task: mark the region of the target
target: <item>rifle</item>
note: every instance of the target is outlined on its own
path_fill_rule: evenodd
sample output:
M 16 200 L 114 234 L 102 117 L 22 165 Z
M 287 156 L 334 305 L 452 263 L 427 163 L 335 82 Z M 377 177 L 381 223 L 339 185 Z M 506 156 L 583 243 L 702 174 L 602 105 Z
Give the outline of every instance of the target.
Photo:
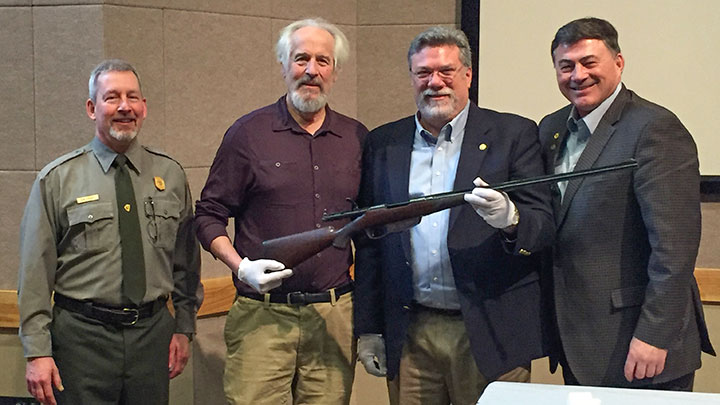
M 349 245 L 352 237 L 364 231 L 371 240 L 381 238 L 389 233 L 401 231 L 418 224 L 423 216 L 464 204 L 464 194 L 472 192 L 472 188 L 466 190 L 440 193 L 410 199 L 403 202 L 377 205 L 365 208 L 324 215 L 322 221 L 331 221 L 346 218 L 354 218 L 351 222 L 339 229 L 329 226 L 265 241 L 261 244 L 263 248 L 262 258 L 273 259 L 282 263 L 288 268 L 292 268 L 325 249 L 331 246 L 342 249 Z M 622 163 L 590 169 L 514 180 L 488 186 L 497 191 L 507 191 L 533 185 L 564 181 L 575 178 L 597 175 L 613 171 L 638 167 L 636 160 L 632 159 Z

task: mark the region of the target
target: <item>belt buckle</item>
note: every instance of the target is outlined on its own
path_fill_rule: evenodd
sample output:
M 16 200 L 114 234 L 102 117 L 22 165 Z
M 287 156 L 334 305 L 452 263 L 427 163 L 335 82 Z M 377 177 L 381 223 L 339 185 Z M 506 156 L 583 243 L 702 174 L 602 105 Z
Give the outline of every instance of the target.
M 306 299 L 305 297 L 306 293 L 297 291 L 296 292 L 292 292 L 287 294 L 287 304 L 290 305 L 305 305 L 306 303 Z M 293 299 L 297 297 L 297 301 Z
M 132 326 L 138 322 L 139 318 L 139 309 L 135 308 L 123 308 L 123 312 L 124 314 L 128 314 L 129 313 L 134 315 L 134 319 L 130 322 L 129 323 L 124 321 L 120 322 L 122 326 Z

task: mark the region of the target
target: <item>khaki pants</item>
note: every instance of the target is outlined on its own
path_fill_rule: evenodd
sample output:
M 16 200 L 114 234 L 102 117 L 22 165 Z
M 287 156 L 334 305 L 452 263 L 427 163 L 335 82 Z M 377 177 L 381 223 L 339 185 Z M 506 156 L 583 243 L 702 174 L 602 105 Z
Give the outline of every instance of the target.
M 402 350 L 399 372 L 395 379 L 387 381 L 391 405 L 474 405 L 490 381 L 479 372 L 471 352 L 465 325 L 461 316 L 449 316 L 421 310 L 413 313 L 406 342 Z M 510 371 L 496 380 L 502 381 L 530 382 L 530 364 Z
M 356 347 L 352 332 L 352 292 L 338 298 L 335 304 L 320 303 L 301 306 L 283 304 L 267 303 L 239 296 L 228 313 L 224 332 L 227 350 L 224 380 L 224 386 L 226 397 L 230 404 L 276 405 L 289 404 L 348 404 L 353 383 Z

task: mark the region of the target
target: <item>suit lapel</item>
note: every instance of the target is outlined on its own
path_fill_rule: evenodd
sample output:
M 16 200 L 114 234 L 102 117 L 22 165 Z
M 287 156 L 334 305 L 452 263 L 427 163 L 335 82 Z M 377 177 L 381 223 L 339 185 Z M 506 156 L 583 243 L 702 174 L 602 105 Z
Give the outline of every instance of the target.
M 598 159 L 603 150 L 615 131 L 614 124 L 619 120 L 623 110 L 629 98 L 628 92 L 623 85 L 622 89 L 615 100 L 606 112 L 594 132 L 590 137 L 586 146 L 576 164 L 574 171 L 590 169 Z M 558 216 L 556 220 L 558 227 L 562 224 L 567 213 L 569 207 L 575 195 L 582 184 L 585 178 L 570 180 L 568 183 Z
M 458 191 L 472 188 L 474 179 L 479 175 L 479 169 L 486 154 L 485 149 L 492 146 L 488 134 L 492 128 L 483 117 L 483 111 L 474 104 L 471 103 L 468 113 L 468 117 L 466 125 L 457 169 L 453 187 L 453 190 Z M 460 213 L 461 206 L 451 209 L 448 230 L 452 228 Z M 481 149 L 480 144 L 485 144 L 486 148 Z
M 409 200 L 409 176 L 412 148 L 414 139 L 415 125 L 415 121 L 413 116 L 400 121 L 394 132 L 387 135 L 392 137 L 392 141 L 387 149 L 387 171 L 386 175 L 388 180 L 390 200 L 386 202 L 400 202 Z M 408 229 L 400 233 L 403 250 L 407 261 L 411 258 L 410 235 Z

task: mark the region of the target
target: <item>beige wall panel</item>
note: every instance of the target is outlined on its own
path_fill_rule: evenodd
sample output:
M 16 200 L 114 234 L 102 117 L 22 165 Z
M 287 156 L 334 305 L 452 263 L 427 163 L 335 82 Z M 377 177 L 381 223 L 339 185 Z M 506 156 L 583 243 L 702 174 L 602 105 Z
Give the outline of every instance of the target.
M 0 380 L 0 396 L 32 397 L 27 391 L 24 377 L 25 375 L 25 362 L 20 341 L 16 329 L 0 329 L 0 356 L 3 360 L 2 377 Z
M 417 24 L 455 24 L 456 20 L 456 0 L 357 0 L 358 10 L 357 21 L 358 25 L 378 25 Z
M 85 103 L 87 99 L 87 82 L 90 72 L 102 57 L 102 43 L 103 31 L 101 6 L 63 6 L 61 7 L 33 7 L 34 35 L 35 97 L 36 137 L 37 141 L 36 156 L 36 166 L 40 168 L 58 156 L 85 144 L 92 139 L 94 132 L 93 122 L 86 116 Z
M 720 243 L 720 203 L 702 203 L 702 234 L 699 252 L 697 260 L 696 267 L 711 268 L 720 268 L 720 253 L 719 249 Z
M 141 78 L 143 94 L 147 100 L 148 108 L 148 117 L 144 120 L 139 140 L 145 145 L 156 147 L 165 151 L 167 143 L 174 141 L 172 137 L 165 138 L 164 125 L 164 88 L 162 10 L 132 7 L 104 6 L 103 10 L 104 40 L 104 58 L 124 58 L 136 68 Z
M 167 137 L 174 140 L 165 146 L 166 150 L 186 167 L 206 167 L 210 165 L 226 129 L 240 116 L 274 101 L 278 95 L 268 94 L 269 78 L 265 73 L 273 70 L 270 65 L 271 39 L 271 25 L 268 19 L 178 11 L 166 11 L 164 20 L 165 100 L 165 120 Z
M 107 4 L 137 6 L 150 8 L 163 9 L 193 11 L 251 16 L 272 16 L 271 11 L 271 5 L 269 1 L 246 0 L 215 0 L 209 1 L 187 0 L 103 0 Z
M 103 4 L 108 2 L 105 0 L 32 0 L 32 4 L 35 6 L 46 6 L 48 5 L 55 6 L 84 5 L 88 5 Z
M 202 252 L 202 278 L 208 278 L 223 277 L 229 275 L 230 271 L 221 261 L 214 259 L 212 255 L 203 249 Z M 202 189 L 205 184 L 209 170 L 208 168 L 185 168 L 194 202 L 200 199 Z M 231 219 L 227 230 L 232 237 L 233 234 L 233 223 Z
M 335 24 L 344 24 L 355 25 L 357 21 L 357 0 L 338 1 L 316 0 L 272 0 L 272 17 L 287 20 L 296 20 L 306 18 L 321 17 Z
M 350 47 L 350 54 L 349 59 L 344 66 L 339 69 L 337 80 L 331 92 L 329 103 L 334 110 L 357 119 L 358 92 L 357 83 L 357 66 L 358 62 L 357 53 L 357 27 L 353 26 L 339 26 L 348 39 Z
M 19 236 L 20 224 L 31 186 L 36 176 L 36 172 L 14 171 L 0 171 L 0 209 L 1 213 L 0 218 L 0 289 L 17 289 L 19 258 Z
M 34 91 L 33 74 L 32 13 L 30 7 L 0 7 L 0 73 L 0 120 L 3 124 L 0 128 L 0 139 L 2 139 L 2 148 L 0 148 L 0 169 L 22 170 L 31 170 L 35 169 Z
M 714 357 L 707 354 L 703 353 L 701 358 L 702 366 L 696 373 L 693 391 L 698 392 L 705 392 L 720 393 L 720 380 L 718 377 L 720 374 L 720 357 Z M 713 342 L 715 350 L 718 351 L 720 344 L 720 305 L 713 305 L 707 304 L 703 306 L 705 317 L 709 332 L 711 341 Z
M 225 316 L 209 318 L 199 319 L 197 325 L 197 334 L 193 342 L 193 350 L 194 390 L 195 404 L 199 405 L 212 404 L 226 404 L 223 388 L 223 378 L 226 349 L 224 342 L 223 331 L 225 323 Z
M 357 54 L 358 65 L 357 70 L 357 80 L 358 118 L 371 130 L 380 125 L 413 114 L 416 110 L 408 69 L 406 55 L 410 41 L 427 26 L 372 26 L 368 27 L 358 26 L 357 31 L 357 41 L 358 45 Z
M 5 6 L 27 6 L 31 5 L 31 0 L 0 0 L 0 7 Z

